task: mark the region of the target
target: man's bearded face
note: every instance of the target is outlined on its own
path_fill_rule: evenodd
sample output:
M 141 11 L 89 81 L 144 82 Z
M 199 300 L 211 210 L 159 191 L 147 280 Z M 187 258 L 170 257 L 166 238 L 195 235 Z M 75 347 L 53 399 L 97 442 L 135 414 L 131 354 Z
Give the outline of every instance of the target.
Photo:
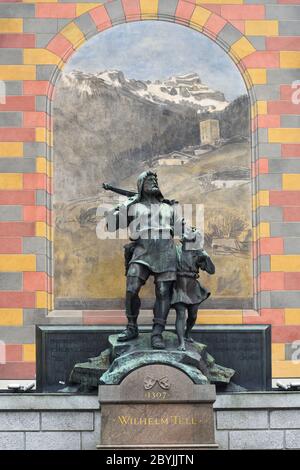
M 159 189 L 156 175 L 149 174 L 145 179 L 143 186 L 143 192 L 148 195 L 159 195 L 160 193 Z

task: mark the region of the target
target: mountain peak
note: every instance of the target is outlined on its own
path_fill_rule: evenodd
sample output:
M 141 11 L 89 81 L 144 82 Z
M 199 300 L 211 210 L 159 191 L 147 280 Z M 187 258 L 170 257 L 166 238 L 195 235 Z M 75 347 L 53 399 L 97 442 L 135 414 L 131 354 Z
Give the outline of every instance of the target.
M 70 87 L 75 87 L 79 93 L 91 95 L 98 94 L 102 86 L 117 88 L 121 91 L 137 96 L 139 98 L 158 104 L 173 104 L 192 107 L 197 110 L 197 113 L 219 111 L 225 109 L 229 104 L 226 100 L 222 92 L 214 90 L 203 84 L 198 73 L 192 72 L 172 76 L 165 80 L 146 81 L 126 78 L 122 71 L 113 69 L 96 72 L 98 73 L 83 72 L 78 70 L 74 70 L 69 73 L 64 73 L 62 80 L 64 85 Z

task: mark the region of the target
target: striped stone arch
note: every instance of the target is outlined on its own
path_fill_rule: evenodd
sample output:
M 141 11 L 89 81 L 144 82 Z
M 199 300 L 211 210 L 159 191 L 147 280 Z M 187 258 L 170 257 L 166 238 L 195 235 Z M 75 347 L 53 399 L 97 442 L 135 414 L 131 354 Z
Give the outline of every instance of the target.
M 52 65 L 52 72 L 47 93 L 47 125 L 45 130 L 47 147 L 47 164 L 49 168 L 48 175 L 52 174 L 53 147 L 52 128 L 52 104 L 56 82 L 64 66 L 76 50 L 91 37 L 116 25 L 128 22 L 151 20 L 157 20 L 171 22 L 199 31 L 219 45 L 231 58 L 238 68 L 246 85 L 250 99 L 251 107 L 252 143 L 252 164 L 253 250 L 254 276 L 254 309 L 259 311 L 260 305 L 258 294 L 260 290 L 258 273 L 259 267 L 260 238 L 266 236 L 264 224 L 260 224 L 256 214 L 256 207 L 260 205 L 259 199 L 264 196 L 258 187 L 259 171 L 257 161 L 259 157 L 258 146 L 258 117 L 260 104 L 255 98 L 255 85 L 265 83 L 263 75 L 266 71 L 255 68 L 255 56 L 257 51 L 253 45 L 232 23 L 216 13 L 213 7 L 196 5 L 194 0 L 112 0 L 91 9 L 89 4 L 81 5 L 88 10 L 73 20 L 65 26 L 54 36 L 43 50 L 44 64 Z M 51 243 L 53 236 L 50 218 L 44 236 L 49 239 L 47 260 L 52 265 L 52 250 Z M 47 206 L 51 209 L 52 178 L 47 178 L 46 189 L 48 196 Z M 47 305 L 48 311 L 53 309 L 53 296 L 49 287 Z M 36 49 L 31 52 L 38 54 L 38 50 Z M 49 265 L 49 273 L 53 269 Z

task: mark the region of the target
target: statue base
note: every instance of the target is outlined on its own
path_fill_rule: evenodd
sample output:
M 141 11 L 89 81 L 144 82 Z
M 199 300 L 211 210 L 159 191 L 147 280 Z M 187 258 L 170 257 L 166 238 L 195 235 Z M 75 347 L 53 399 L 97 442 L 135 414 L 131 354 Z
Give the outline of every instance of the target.
M 97 448 L 102 449 L 204 449 L 216 448 L 214 432 L 214 424 L 213 405 L 216 396 L 214 384 L 195 384 L 189 376 L 184 371 L 169 365 L 157 364 L 140 366 L 125 377 L 119 385 L 99 385 L 99 398 L 101 409 L 101 442 Z
M 163 336 L 166 346 L 166 350 L 156 350 L 151 348 L 151 333 L 141 333 L 138 338 L 125 342 L 118 342 L 118 335 L 113 335 L 109 336 L 109 348 L 105 350 L 97 357 L 88 359 L 88 362 L 76 364 L 73 369 L 70 378 L 70 382 L 74 384 L 80 384 L 82 388 L 88 389 L 93 387 L 97 387 L 99 383 L 110 385 L 120 384 L 124 377 L 129 374 L 133 370 L 146 365 L 157 364 L 164 364 L 172 366 L 182 371 L 191 379 L 193 383 L 203 385 L 212 383 L 225 385 L 229 383 L 235 371 L 232 369 L 216 364 L 214 359 L 207 351 L 206 345 L 195 342 L 186 342 L 186 350 L 178 350 L 178 342 L 177 335 L 171 332 L 164 332 Z

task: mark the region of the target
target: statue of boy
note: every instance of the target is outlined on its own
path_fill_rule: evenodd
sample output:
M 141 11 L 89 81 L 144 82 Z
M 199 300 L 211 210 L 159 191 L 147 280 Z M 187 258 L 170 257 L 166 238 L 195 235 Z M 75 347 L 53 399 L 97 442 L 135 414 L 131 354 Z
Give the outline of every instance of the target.
M 192 329 L 196 322 L 199 305 L 210 296 L 210 292 L 197 280 L 199 276 L 199 269 L 211 274 L 215 274 L 215 267 L 207 252 L 202 249 L 202 235 L 197 231 L 193 229 L 194 237 L 189 237 L 189 239 L 183 238 L 182 244 L 176 246 L 177 252 L 177 279 L 173 291 L 171 303 L 176 312 L 176 331 L 179 342 L 178 350 L 185 350 L 185 341 L 190 342 L 194 342 L 190 335 Z M 187 310 L 187 320 L 184 319 Z

